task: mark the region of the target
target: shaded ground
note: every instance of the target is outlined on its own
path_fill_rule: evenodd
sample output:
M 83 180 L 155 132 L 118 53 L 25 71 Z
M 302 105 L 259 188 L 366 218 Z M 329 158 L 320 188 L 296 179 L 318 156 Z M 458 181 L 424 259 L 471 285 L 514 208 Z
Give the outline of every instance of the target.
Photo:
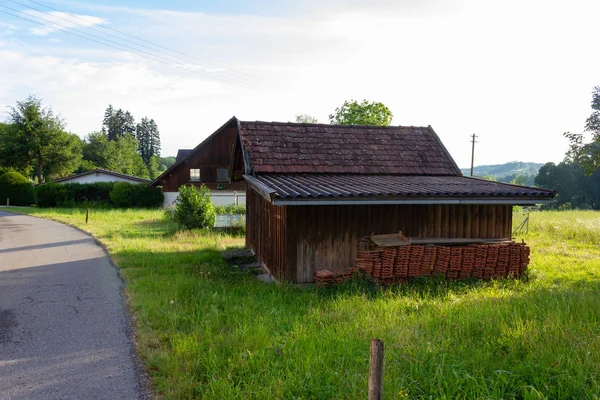
M 121 295 L 122 282 L 103 249 L 89 236 L 73 228 L 54 222 L 31 217 L 0 212 L 0 397 L 14 399 L 144 399 L 138 378 L 129 322 Z

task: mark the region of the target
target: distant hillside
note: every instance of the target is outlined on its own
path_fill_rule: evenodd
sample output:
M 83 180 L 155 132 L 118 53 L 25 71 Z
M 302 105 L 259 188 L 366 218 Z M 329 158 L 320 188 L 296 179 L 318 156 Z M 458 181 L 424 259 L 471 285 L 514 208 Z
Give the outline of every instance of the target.
M 523 177 L 519 179 L 519 184 L 531 185 L 540 168 L 545 164 L 540 163 L 518 162 L 510 162 L 506 164 L 474 166 L 474 175 L 480 177 L 493 177 L 502 182 L 511 182 L 518 176 Z M 462 168 L 461 170 L 465 176 L 470 175 L 470 168 Z

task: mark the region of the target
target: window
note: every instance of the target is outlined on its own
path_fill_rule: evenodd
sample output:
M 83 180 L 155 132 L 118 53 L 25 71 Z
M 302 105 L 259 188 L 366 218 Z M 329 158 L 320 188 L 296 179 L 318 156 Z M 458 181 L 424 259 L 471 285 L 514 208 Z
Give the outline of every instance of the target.
M 229 180 L 229 170 L 226 168 L 217 168 L 217 182 L 228 182 Z
M 190 169 L 190 181 L 200 181 L 200 169 Z

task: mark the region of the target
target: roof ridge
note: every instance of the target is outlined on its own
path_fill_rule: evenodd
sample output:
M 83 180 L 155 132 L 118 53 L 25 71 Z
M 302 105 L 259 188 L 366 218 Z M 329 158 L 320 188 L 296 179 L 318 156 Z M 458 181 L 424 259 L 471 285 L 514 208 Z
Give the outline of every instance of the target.
M 253 121 L 245 120 L 240 120 L 241 124 L 249 123 L 250 124 L 263 124 L 280 126 L 291 125 L 299 126 L 316 127 L 332 127 L 355 128 L 368 128 L 383 129 L 406 128 L 413 128 L 427 129 L 431 127 L 430 125 L 426 126 L 400 125 L 391 125 L 387 126 L 371 125 L 353 124 L 347 125 L 339 124 L 317 123 L 302 123 L 296 122 L 266 121 L 261 121 L 257 120 Z
M 114 176 L 130 178 L 134 178 L 131 180 L 136 180 L 146 182 L 151 182 L 151 180 L 149 179 L 127 174 L 121 173 L 100 168 L 96 168 L 91 170 L 85 171 L 60 178 L 53 180 L 51 183 L 60 182 L 78 177 L 100 172 L 103 173 Z

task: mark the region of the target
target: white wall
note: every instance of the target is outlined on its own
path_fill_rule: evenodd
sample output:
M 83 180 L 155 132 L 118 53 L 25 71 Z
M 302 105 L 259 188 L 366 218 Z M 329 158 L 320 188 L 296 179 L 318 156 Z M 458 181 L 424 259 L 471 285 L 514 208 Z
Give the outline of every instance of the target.
M 214 205 L 227 205 L 236 204 L 236 196 L 237 198 L 237 205 L 246 205 L 246 192 L 224 191 L 219 191 L 211 191 L 211 199 Z M 178 192 L 163 192 L 164 196 L 164 206 L 166 207 L 170 206 L 174 203 L 178 196 Z
M 100 172 L 96 172 L 98 173 L 94 173 L 76 177 L 64 181 L 58 182 L 58 184 L 75 183 L 79 183 L 83 184 L 87 183 L 106 182 L 123 182 L 134 183 L 136 184 L 141 182 L 134 180 L 130 179 L 111 175 Z
M 163 206 L 166 207 L 172 206 L 178 196 L 178 192 L 163 192 L 164 198 Z

